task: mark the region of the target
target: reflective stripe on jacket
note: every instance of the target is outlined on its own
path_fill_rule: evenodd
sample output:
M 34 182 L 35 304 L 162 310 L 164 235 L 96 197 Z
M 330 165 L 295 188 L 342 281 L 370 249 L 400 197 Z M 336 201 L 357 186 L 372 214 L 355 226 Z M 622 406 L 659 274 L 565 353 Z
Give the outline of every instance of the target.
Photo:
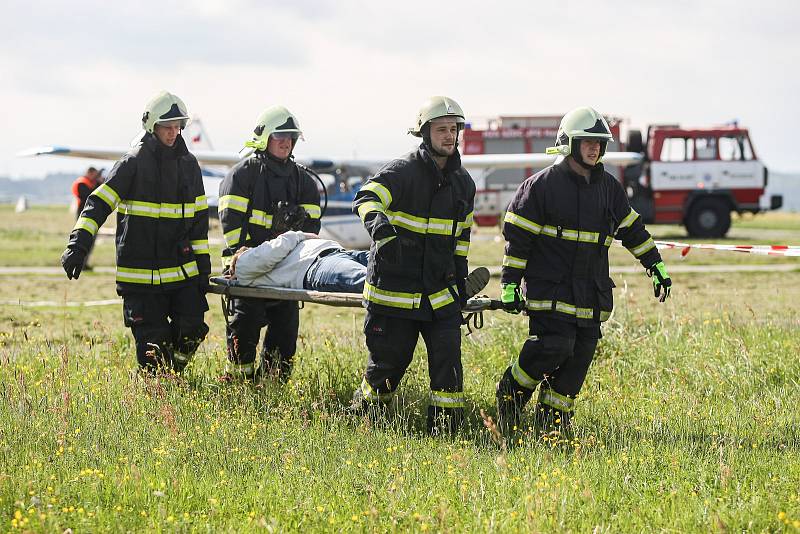
M 419 149 L 387 164 L 358 191 L 352 207 L 362 220 L 373 241 L 370 251 L 367 282 L 364 291 L 365 305 L 369 311 L 394 316 L 424 320 L 451 315 L 460 311 L 459 288 L 467 274 L 467 256 L 470 242 L 475 190 L 474 181 L 461 165 L 458 152 L 449 158 L 445 169 L 441 171 L 422 144 Z
M 525 278 L 528 313 L 545 313 L 586 326 L 608 318 L 613 308 L 613 282 L 609 276 L 608 249 L 615 238 L 622 240 L 623 245 L 647 268 L 662 259 L 640 216 L 630 207 L 625 191 L 618 180 L 598 166 L 593 171 L 589 180 L 573 172 L 565 161 L 547 168 L 524 181 L 519 187 L 504 217 L 503 232 L 507 242 L 503 262 L 502 283 L 518 283 Z
M 117 287 L 120 294 L 129 291 L 154 291 L 197 282 L 200 276 L 208 276 L 210 269 L 207 202 L 199 166 L 194 156 L 189 153 L 180 135 L 172 148 L 165 147 L 151 134 L 146 134 L 140 143 L 114 165 L 106 182 L 92 192 L 70 236 L 70 243 L 87 250 L 99 228 L 113 211 L 117 209 Z

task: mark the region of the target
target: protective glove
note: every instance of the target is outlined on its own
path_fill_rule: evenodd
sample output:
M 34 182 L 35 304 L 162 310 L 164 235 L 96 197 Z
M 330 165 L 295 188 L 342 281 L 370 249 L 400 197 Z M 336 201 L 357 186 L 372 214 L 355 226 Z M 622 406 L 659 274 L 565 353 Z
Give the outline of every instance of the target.
M 503 309 L 507 312 L 514 314 L 519 313 L 524 307 L 524 300 L 519 287 L 517 283 L 508 283 L 506 284 L 502 284 L 501 289 L 501 301 L 503 305 Z
M 669 297 L 671 289 L 672 283 L 671 279 L 668 275 L 663 261 L 659 261 L 648 269 L 646 272 L 652 279 L 654 290 L 654 295 L 660 302 L 664 302 Z
M 61 257 L 61 263 L 69 279 L 78 279 L 85 264 L 87 254 L 85 250 L 74 245 L 70 245 L 64 252 Z

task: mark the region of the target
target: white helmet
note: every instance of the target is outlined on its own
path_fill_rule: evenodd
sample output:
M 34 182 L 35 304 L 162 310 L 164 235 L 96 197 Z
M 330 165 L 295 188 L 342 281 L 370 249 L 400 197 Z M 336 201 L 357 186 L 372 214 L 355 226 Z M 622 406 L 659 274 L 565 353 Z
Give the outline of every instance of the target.
M 546 149 L 546 154 L 558 154 L 564 156 L 572 155 L 579 160 L 581 155 L 577 144 L 572 141 L 583 139 L 596 139 L 600 141 L 601 146 L 599 162 L 605 153 L 608 141 L 614 141 L 606 119 L 591 107 L 580 107 L 569 112 L 562 118 L 557 135 L 555 146 Z
M 187 108 L 180 98 L 166 91 L 160 91 L 146 106 L 142 118 L 143 129 L 152 134 L 156 124 L 176 120 L 181 120 L 181 129 L 184 129 L 189 119 Z

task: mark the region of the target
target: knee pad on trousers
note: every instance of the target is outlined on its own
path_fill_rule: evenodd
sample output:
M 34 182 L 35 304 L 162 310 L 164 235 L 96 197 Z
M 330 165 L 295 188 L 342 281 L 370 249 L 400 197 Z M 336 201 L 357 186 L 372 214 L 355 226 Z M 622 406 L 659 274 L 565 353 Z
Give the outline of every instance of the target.
M 546 334 L 539 336 L 532 336 L 524 343 L 519 356 L 519 365 L 531 378 L 538 381 L 555 371 L 564 361 L 572 355 L 575 339 L 563 336 Z

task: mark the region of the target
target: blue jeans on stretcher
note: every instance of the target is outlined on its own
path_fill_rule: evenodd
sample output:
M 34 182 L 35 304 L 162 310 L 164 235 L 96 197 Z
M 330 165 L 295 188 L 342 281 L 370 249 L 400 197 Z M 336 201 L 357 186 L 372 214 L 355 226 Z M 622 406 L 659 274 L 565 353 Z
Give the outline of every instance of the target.
M 362 293 L 366 276 L 366 268 L 368 256 L 368 251 L 336 250 L 331 253 L 320 255 L 309 268 L 306 274 L 304 285 L 305 289 L 330 292 Z

